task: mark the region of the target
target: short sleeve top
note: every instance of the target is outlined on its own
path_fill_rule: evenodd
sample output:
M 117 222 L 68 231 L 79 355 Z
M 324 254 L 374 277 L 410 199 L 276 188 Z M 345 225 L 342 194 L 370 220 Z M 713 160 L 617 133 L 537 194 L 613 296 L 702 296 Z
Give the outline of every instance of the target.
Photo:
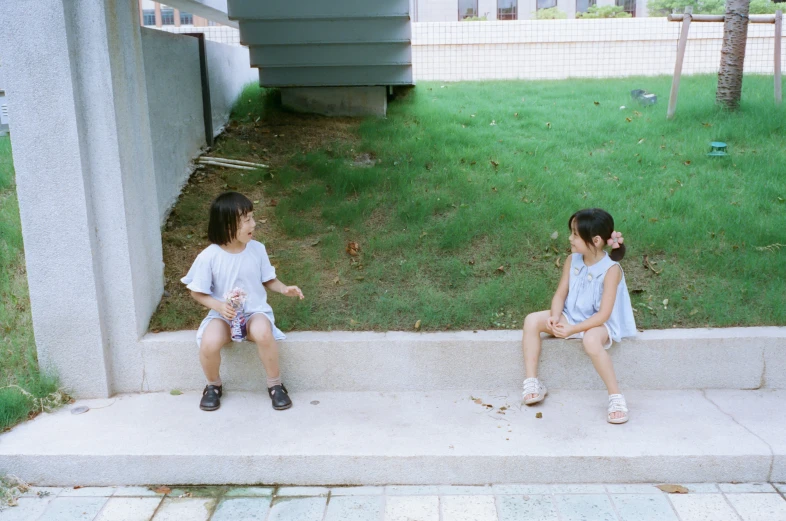
M 246 313 L 271 312 L 271 308 L 267 301 L 267 295 L 263 283 L 276 278 L 275 268 L 271 264 L 264 245 L 257 241 L 251 240 L 242 252 L 232 253 L 226 251 L 216 244 L 212 244 L 200 252 L 186 275 L 180 280 L 192 291 L 207 294 L 220 301 L 225 301 L 224 295 L 236 287 L 243 289 L 247 294 L 244 310 Z

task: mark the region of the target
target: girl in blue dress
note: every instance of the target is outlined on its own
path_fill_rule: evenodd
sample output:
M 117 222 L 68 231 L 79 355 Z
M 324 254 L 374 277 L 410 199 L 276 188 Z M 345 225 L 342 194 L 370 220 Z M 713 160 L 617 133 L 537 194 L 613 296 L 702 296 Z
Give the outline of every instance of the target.
M 549 310 L 529 314 L 524 321 L 522 345 L 526 374 L 523 386 L 523 401 L 527 406 L 543 401 L 548 390 L 537 377 L 542 332 L 561 338 L 579 338 L 608 390 L 607 422 L 617 424 L 628 422 L 628 410 L 624 397 L 620 392 L 611 359 L 606 350 L 611 347 L 613 341 L 619 342 L 622 338 L 635 336 L 637 332 L 630 299 L 622 270 L 618 261 L 624 257 L 625 249 L 621 233 L 614 231 L 613 217 L 602 209 L 594 208 L 581 210 L 572 215 L 568 222 L 572 255 L 565 263 L 560 281 Z M 610 256 L 603 250 L 606 245 L 612 247 Z

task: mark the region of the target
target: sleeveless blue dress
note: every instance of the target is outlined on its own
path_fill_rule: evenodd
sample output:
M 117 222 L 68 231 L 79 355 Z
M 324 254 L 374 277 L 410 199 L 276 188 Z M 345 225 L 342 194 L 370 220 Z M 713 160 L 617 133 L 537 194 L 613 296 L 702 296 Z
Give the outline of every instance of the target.
M 568 295 L 563 310 L 563 314 L 571 325 L 577 324 L 591 317 L 599 311 L 603 292 L 603 286 L 605 275 L 609 268 L 620 263 L 611 260 L 608 253 L 597 263 L 589 267 L 585 265 L 582 254 L 574 253 L 571 257 L 571 263 Z M 607 350 L 611 345 L 612 341 L 619 342 L 622 338 L 635 336 L 637 332 L 631 303 L 623 271 L 617 290 L 614 306 L 611 314 L 605 325 L 609 334 L 609 343 L 605 346 Z M 583 332 L 572 336 L 569 338 L 583 338 Z

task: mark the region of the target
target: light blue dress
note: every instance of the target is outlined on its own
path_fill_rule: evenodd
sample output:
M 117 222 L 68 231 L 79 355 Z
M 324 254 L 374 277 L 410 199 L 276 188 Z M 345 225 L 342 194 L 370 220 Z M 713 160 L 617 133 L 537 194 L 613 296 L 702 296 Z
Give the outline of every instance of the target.
M 599 312 L 602 298 L 605 275 L 610 267 L 620 264 L 612 260 L 607 253 L 598 263 L 589 267 L 585 265 L 582 254 L 574 253 L 571 257 L 571 263 L 568 295 L 564 306 L 563 313 L 569 324 L 574 325 L 584 321 Z M 630 298 L 623 272 L 617 288 L 617 293 L 611 314 L 605 325 L 608 331 L 610 340 L 606 348 L 611 347 L 611 341 L 619 342 L 622 338 L 635 336 L 637 331 Z M 584 336 L 582 332 L 570 338 L 580 338 Z

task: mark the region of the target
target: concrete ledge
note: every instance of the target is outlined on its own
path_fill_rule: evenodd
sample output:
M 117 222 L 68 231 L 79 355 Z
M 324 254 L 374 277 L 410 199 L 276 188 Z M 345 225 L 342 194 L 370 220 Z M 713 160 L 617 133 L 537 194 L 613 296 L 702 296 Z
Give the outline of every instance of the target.
M 786 428 L 786 391 L 630 391 L 626 393 L 632 420 L 622 427 L 605 422 L 606 395 L 605 391 L 554 391 L 537 408 L 520 407 L 518 388 L 491 391 L 462 391 L 378 393 L 293 393 L 294 408 L 284 412 L 272 411 L 267 394 L 227 392 L 217 412 L 205 413 L 198 409 L 200 393 L 123 395 L 112 399 L 79 401 L 75 404 L 96 407 L 83 415 L 71 415 L 68 409 L 42 415 L 0 436 L 0 474 L 9 473 L 37 485 L 254 484 L 334 485 L 349 484 L 481 484 L 519 482 L 583 483 L 634 482 L 745 482 L 786 480 L 786 446 L 782 434 Z
M 282 371 L 289 389 L 300 391 L 427 391 L 503 386 L 510 389 L 521 385 L 524 371 L 518 330 L 440 333 L 308 332 L 292 333 L 280 344 Z M 621 386 L 625 389 L 741 389 L 786 388 L 786 327 L 652 330 L 613 346 L 610 351 Z M 133 385 L 115 390 L 121 392 L 180 390 L 201 390 L 204 384 L 193 331 L 147 334 L 139 343 L 145 370 Z M 602 382 L 595 372 L 579 341 L 548 338 L 543 341 L 540 375 L 550 389 L 604 389 Z M 246 342 L 223 350 L 222 377 L 230 389 L 259 391 L 265 388 L 264 372 L 253 345 Z

